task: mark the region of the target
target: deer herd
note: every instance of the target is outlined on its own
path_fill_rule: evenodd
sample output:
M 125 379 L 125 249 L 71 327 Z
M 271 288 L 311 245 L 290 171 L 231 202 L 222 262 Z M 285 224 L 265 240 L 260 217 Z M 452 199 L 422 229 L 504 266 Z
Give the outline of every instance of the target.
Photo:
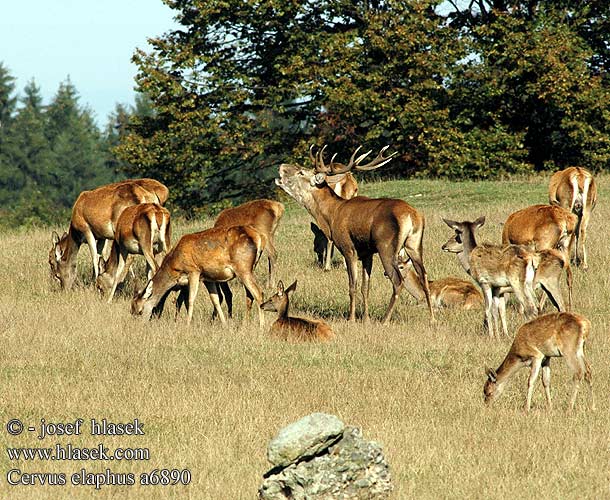
M 508 334 L 506 299 L 512 293 L 527 321 L 518 329 L 509 352 L 497 370 L 488 369 L 484 392 L 484 402 L 491 402 L 501 394 L 507 380 L 521 367 L 530 367 L 525 409 L 530 409 L 534 383 L 540 371 L 547 402 L 550 408 L 550 357 L 564 357 L 574 374 L 574 391 L 569 405 L 572 409 L 583 377 L 591 389 L 591 372 L 583 351 L 591 326 L 588 318 L 570 311 L 572 306 L 572 263 L 587 270 L 586 231 L 598 196 L 594 178 L 585 168 L 573 167 L 552 174 L 549 187 L 549 204 L 533 205 L 511 214 L 504 224 L 501 244 L 477 243 L 476 231 L 485 223 L 484 215 L 473 221 L 442 219 L 454 232 L 441 249 L 455 254 L 469 279 L 450 277 L 429 281 L 423 258 L 424 215 L 401 199 L 361 197 L 352 172 L 375 170 L 392 160 L 396 153 L 386 155 L 387 147 L 382 148 L 375 158 L 363 164 L 372 151 L 359 154 L 361 147 L 354 151 L 347 164 L 325 159 L 325 146 L 315 152 L 312 145 L 309 153 L 312 169 L 295 164 L 281 164 L 276 184 L 313 216 L 314 244 L 320 266 L 330 270 L 333 247 L 337 248 L 345 260 L 349 286 L 349 322 L 356 319 L 358 261 L 362 262 L 361 289 L 363 322 L 369 321 L 369 293 L 374 254 L 378 254 L 384 274 L 393 287 L 382 323 L 389 322 L 403 286 L 418 301 L 425 300 L 431 321 L 435 322 L 435 311 L 442 307 L 484 308 L 483 328 L 491 335 Z M 49 260 L 51 275 L 63 289 L 73 288 L 77 277 L 77 253 L 84 242 L 89 247 L 96 286 L 111 301 L 129 273 L 133 255 L 144 255 L 147 271 L 147 285 L 137 290 L 131 304 L 131 313 L 147 319 L 160 316 L 170 292 L 176 291 L 176 317 L 184 304 L 190 324 L 200 281 L 204 284 L 213 306 L 213 318 L 218 317 L 223 324 L 227 321 L 221 303 L 226 302 L 228 317 L 232 317 L 232 293 L 227 283 L 237 277 L 244 286 L 248 316 L 255 301 L 260 327 L 264 327 L 263 311 L 275 311 L 278 315 L 269 332 L 280 339 L 329 341 L 335 334 L 325 321 L 288 316 L 289 295 L 295 292 L 297 281 L 286 288 L 280 280 L 275 294 L 264 301 L 263 292 L 253 272 L 263 253 L 268 260 L 267 285 L 270 289 L 278 257 L 274 239 L 285 208 L 279 201 L 255 200 L 221 212 L 212 228 L 183 236 L 172 246 L 170 212 L 163 206 L 169 195 L 167 187 L 154 179 L 137 179 L 118 182 L 81 193 L 74 204 L 68 230 L 61 237 L 53 231 Z M 558 312 L 540 315 L 547 297 Z M 567 303 L 561 288 L 565 279 L 567 291 Z

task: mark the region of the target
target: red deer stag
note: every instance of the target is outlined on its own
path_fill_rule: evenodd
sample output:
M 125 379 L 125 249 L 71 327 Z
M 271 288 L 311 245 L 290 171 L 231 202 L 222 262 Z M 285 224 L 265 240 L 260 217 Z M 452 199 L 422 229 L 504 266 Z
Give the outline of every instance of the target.
M 297 280 L 285 290 L 282 281 L 279 281 L 277 288 L 277 293 L 271 297 L 259 307 L 265 311 L 278 312 L 278 318 L 273 324 L 270 330 L 271 334 L 285 340 L 314 341 L 329 341 L 334 335 L 332 329 L 323 321 L 288 316 L 289 302 L 289 294 L 295 290 L 297 285 Z
M 381 198 L 376 200 L 360 196 L 347 200 L 341 198 L 329 187 L 328 182 L 333 183 L 352 170 L 371 170 L 380 167 L 390 161 L 394 154 L 384 158 L 385 146 L 372 161 L 365 165 L 360 164 L 371 152 L 356 157 L 360 147 L 355 150 L 347 165 L 332 162 L 332 168 L 324 163 L 323 152 L 317 155 L 314 170 L 302 168 L 298 165 L 282 164 L 279 169 L 280 178 L 275 183 L 308 210 L 318 225 L 330 238 L 345 258 L 348 272 L 350 302 L 349 321 L 355 320 L 358 259 L 363 263 L 362 281 L 363 318 L 366 322 L 369 318 L 368 299 L 373 258 L 375 253 L 379 254 L 385 273 L 392 283 L 393 291 L 383 322 L 389 320 L 404 282 L 402 271 L 407 261 L 412 261 L 425 294 L 430 316 L 434 319 L 427 277 L 422 257 L 422 242 L 425 222 L 423 215 L 402 200 Z
M 597 201 L 597 189 L 595 181 L 591 173 L 582 167 L 570 167 L 552 174 L 549 186 L 549 204 L 562 207 L 577 215 L 578 221 L 576 228 L 575 262 L 577 266 L 582 265 L 583 270 L 588 269 L 587 256 L 585 247 L 586 233 L 590 217 Z
M 505 294 L 510 291 L 514 292 L 528 319 L 533 318 L 538 312 L 533 288 L 535 271 L 539 263 L 539 258 L 536 252 L 524 246 L 518 245 L 493 245 L 487 244 L 477 245 L 474 232 L 485 223 L 485 218 L 481 217 L 473 222 L 467 221 L 459 222 L 443 219 L 446 224 L 456 232 L 441 248 L 446 252 L 456 253 L 464 269 L 482 288 L 485 301 L 485 315 L 486 323 L 490 336 L 494 336 L 494 331 L 499 333 L 498 318 L 501 322 L 504 334 L 508 335 L 505 312 Z
M 334 250 L 334 243 L 316 224 L 312 223 L 310 227 L 314 235 L 314 252 L 316 253 L 318 264 L 326 271 L 330 271 L 331 267 Z M 347 172 L 344 176 L 339 176 L 336 181 L 330 182 L 327 181 L 328 186 L 340 197 L 344 199 L 350 199 L 357 196 L 358 190 L 357 182 L 351 172 Z M 323 151 L 318 152 L 315 159 L 312 151 L 314 146 L 312 145 L 309 151 L 310 160 L 315 167 L 319 161 L 319 156 L 323 154 Z M 333 170 L 336 153 L 331 160 L 329 168 Z
M 592 387 L 592 379 L 590 367 L 585 357 L 585 343 L 590 334 L 591 322 L 582 315 L 571 313 L 551 313 L 536 318 L 521 326 L 506 357 L 497 370 L 487 369 L 488 378 L 484 385 L 484 400 L 488 405 L 500 396 L 508 380 L 519 370 L 524 367 L 530 367 L 525 408 L 526 413 L 530 411 L 534 384 L 542 368 L 542 380 L 548 408 L 551 409 L 550 380 L 550 361 L 552 357 L 564 357 L 569 367 L 574 373 L 574 388 L 570 403 L 570 411 L 574 406 L 580 385 L 583 377 L 589 386 L 592 410 L 595 408 Z
M 227 228 L 213 228 L 200 232 L 183 236 L 164 258 L 162 264 L 144 289 L 135 293 L 131 306 L 132 314 L 142 316 L 146 319 L 150 319 L 153 313 L 161 314 L 165 300 L 169 292 L 188 286 L 187 315 L 189 324 L 192 319 L 194 302 L 197 294 L 200 280 L 204 282 L 215 310 L 224 325 L 226 320 L 220 306 L 217 284 L 229 281 L 237 277 L 243 283 L 250 301 L 254 299 L 259 306 L 262 302 L 262 292 L 254 277 L 253 271 L 265 245 L 265 236 L 250 226 L 235 226 Z M 259 307 L 259 324 L 263 327 L 263 315 Z
M 265 235 L 267 244 L 265 250 L 268 260 L 268 271 L 267 286 L 271 287 L 273 271 L 277 258 L 277 253 L 274 242 L 275 233 L 285 210 L 284 205 L 280 202 L 264 199 L 260 199 L 245 203 L 239 206 L 223 210 L 216 219 L 214 227 L 226 227 L 251 225 L 260 233 Z
M 170 214 L 168 210 L 158 204 L 146 203 L 125 208 L 117 220 L 114 240 L 110 256 L 106 263 L 100 258 L 100 274 L 97 279 L 97 286 L 104 294 L 109 290 L 108 303 L 112 301 L 117 287 L 125 273 L 127 257 L 135 254 L 144 255 L 147 265 L 148 280 L 156 272 L 160 264 L 160 260 L 169 250 L 171 246 L 171 231 Z
M 77 199 L 73 207 L 69 230 L 60 237 L 55 231 L 52 235 L 52 245 L 49 255 L 49 260 L 52 276 L 57 279 L 63 289 L 69 289 L 75 284 L 77 255 L 81 245 L 86 242 L 89 247 L 93 264 L 95 280 L 99 274 L 98 259 L 102 241 L 114 239 L 114 229 L 119 216 L 126 207 L 142 203 L 153 203 L 159 200 L 158 194 L 142 187 L 138 182 L 145 181 L 150 186 L 150 179 L 124 181 L 100 187 L 96 189 L 82 192 Z

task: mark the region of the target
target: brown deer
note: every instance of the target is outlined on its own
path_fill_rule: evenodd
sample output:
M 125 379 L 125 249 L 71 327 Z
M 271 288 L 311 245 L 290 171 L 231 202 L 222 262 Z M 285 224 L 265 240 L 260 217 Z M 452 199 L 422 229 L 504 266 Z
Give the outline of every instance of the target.
M 128 255 L 144 255 L 147 265 L 148 280 L 156 272 L 164 255 L 168 252 L 171 246 L 171 224 L 169 211 L 156 203 L 146 203 L 128 207 L 122 212 L 117 221 L 114 240 L 110 256 L 107 262 L 100 259 L 100 273 L 96 282 L 98 288 L 105 294 L 109 289 L 108 302 L 111 302 L 117 287 L 126 273 L 126 264 Z
M 486 323 L 490 336 L 499 331 L 498 326 L 498 318 L 501 322 L 504 334 L 508 336 L 505 311 L 505 299 L 504 295 L 510 291 L 514 292 L 528 319 L 533 318 L 538 312 L 534 292 L 534 283 L 535 271 L 539 263 L 539 257 L 537 253 L 527 247 L 519 245 L 494 245 L 486 244 L 478 245 L 475 238 L 475 231 L 485 223 L 485 217 L 481 217 L 473 222 L 468 221 L 458 222 L 446 219 L 442 220 L 456 232 L 442 247 L 444 251 L 456 253 L 464 269 L 482 288 L 485 301 L 485 313 Z
M 539 204 L 522 209 L 511 214 L 507 219 L 503 227 L 502 244 L 533 245 L 534 250 L 559 249 L 569 256 L 569 249 L 572 244 L 578 220 L 577 216 L 562 207 L 550 205 Z
M 265 236 L 251 226 L 236 226 L 225 228 L 213 228 L 200 232 L 183 236 L 165 257 L 159 268 L 143 290 L 137 291 L 131 305 L 132 314 L 142 316 L 149 320 L 153 314 L 161 315 L 166 297 L 170 292 L 188 286 L 187 315 L 187 322 L 191 323 L 194 303 L 197 294 L 200 280 L 204 282 L 215 310 L 223 324 L 227 322 L 220 306 L 217 284 L 229 281 L 237 277 L 243 284 L 250 302 L 253 298 L 259 306 L 262 302 L 262 292 L 253 274 L 253 270 L 265 246 Z M 259 308 L 259 324 L 263 327 L 263 313 Z
M 315 320 L 289 316 L 288 312 L 289 306 L 289 294 L 295 291 L 297 285 L 297 281 L 291 284 L 288 288 L 284 289 L 283 281 L 279 281 L 277 288 L 277 293 L 271 297 L 259 307 L 265 311 L 278 312 L 278 317 L 271 327 L 270 333 L 284 340 L 315 341 L 329 341 L 334 335 L 332 329 L 324 322 L 320 320 Z
M 525 408 L 526 413 L 530 411 L 534 384 L 542 368 L 542 381 L 545 392 L 548 409 L 552 407 L 550 391 L 550 361 L 552 357 L 564 357 L 569 367 L 574 373 L 574 387 L 569 409 L 573 410 L 581 382 L 584 377 L 590 389 L 591 407 L 595 409 L 592 387 L 592 379 L 590 367 L 585 357 L 585 343 L 590 334 L 591 322 L 580 314 L 562 312 L 542 315 L 521 326 L 517 332 L 509 352 L 497 370 L 487 369 L 487 380 L 484 385 L 484 401 L 488 404 L 497 399 L 502 393 L 506 383 L 517 371 L 524 367 L 530 367 Z
M 228 208 L 222 211 L 218 216 L 213 227 L 226 227 L 251 225 L 258 231 L 265 235 L 267 244 L 265 250 L 268 260 L 268 271 L 267 286 L 271 287 L 273 271 L 277 258 L 277 253 L 274 242 L 275 234 L 281 219 L 285 211 L 284 205 L 279 202 L 266 199 L 261 199 L 248 202 L 233 208 Z
M 86 242 L 89 247 L 92 259 L 95 280 L 99 274 L 98 260 L 103 240 L 114 240 L 114 229 L 119 216 L 126 207 L 142 203 L 153 203 L 159 201 L 159 196 L 154 192 L 148 191 L 139 184 L 140 180 L 119 182 L 81 193 L 77 199 L 73 207 L 69 230 L 60 237 L 55 231 L 52 235 L 52 245 L 49 255 L 49 260 L 52 276 L 59 281 L 62 289 L 69 289 L 75 284 L 77 255 L 81 245 Z M 143 179 L 149 185 L 149 179 Z
M 513 213 L 509 216 L 504 225 L 502 236 L 502 244 L 528 245 L 540 253 L 540 267 L 536 270 L 535 285 L 542 287 L 546 294 L 542 298 L 539 306 L 541 311 L 547 296 L 559 311 L 570 310 L 572 301 L 572 273 L 569 263 L 569 251 L 574 240 L 574 235 L 577 224 L 577 216 L 561 207 L 549 205 L 534 205 Z M 568 308 L 564 305 L 560 284 L 561 276 L 565 270 L 568 290 Z
M 432 304 L 434 308 L 439 309 L 444 307 L 459 308 L 466 310 L 483 306 L 484 301 L 481 289 L 470 281 L 461 279 L 454 277 L 446 277 L 435 280 L 429 280 L 430 295 Z M 419 301 L 425 300 L 425 294 L 419 283 L 419 280 L 411 264 L 409 262 L 406 272 L 402 271 L 405 282 L 405 288 Z
M 576 238 L 574 262 L 584 270 L 588 269 L 587 257 L 585 245 L 587 229 L 591 214 L 597 202 L 597 186 L 591 173 L 582 167 L 570 167 L 561 171 L 555 172 L 551 177 L 549 187 L 549 204 L 562 207 L 577 215 L 578 220 L 575 231 Z
M 279 169 L 280 178 L 275 183 L 307 209 L 321 229 L 330 237 L 345 259 L 348 273 L 350 302 L 349 321 L 355 320 L 357 275 L 358 259 L 363 263 L 362 282 L 363 317 L 366 322 L 369 318 L 368 302 L 373 256 L 378 253 L 386 275 L 392 283 L 393 291 L 383 322 L 388 322 L 403 284 L 402 268 L 409 259 L 414 266 L 424 292 L 431 317 L 434 321 L 427 276 L 422 257 L 422 242 L 425 222 L 422 214 L 402 200 L 381 198 L 375 199 L 360 196 L 347 200 L 338 196 L 328 185 L 339 180 L 341 176 L 353 170 L 371 170 L 380 167 L 390 161 L 394 154 L 384 158 L 385 146 L 374 160 L 365 165 L 360 164 L 371 152 L 355 157 L 360 147 L 355 150 L 347 165 L 332 162 L 332 168 L 324 163 L 323 150 L 317 154 L 314 170 L 302 168 L 298 165 L 282 164 Z
M 317 255 L 318 264 L 326 271 L 330 271 L 334 252 L 334 244 L 327 234 L 326 234 L 316 225 L 312 223 L 310 227 L 314 235 L 314 251 Z M 340 197 L 344 199 L 350 199 L 357 196 L 358 190 L 357 182 L 351 172 L 347 172 L 345 175 L 336 177 L 332 182 L 327 179 L 328 186 Z M 309 150 L 309 156 L 315 169 L 318 159 L 313 156 L 313 144 Z M 336 168 L 334 160 L 337 154 L 332 157 L 329 167 L 331 171 Z M 340 169 L 342 164 L 336 164 Z M 320 151 L 318 155 L 324 154 Z

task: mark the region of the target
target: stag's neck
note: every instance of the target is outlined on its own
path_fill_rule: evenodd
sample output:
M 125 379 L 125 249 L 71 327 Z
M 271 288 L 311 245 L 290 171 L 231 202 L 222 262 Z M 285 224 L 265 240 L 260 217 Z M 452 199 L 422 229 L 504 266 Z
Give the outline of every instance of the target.
M 331 224 L 334 212 L 347 201 L 341 198 L 327 185 L 314 191 L 312 195 L 312 201 L 306 208 L 314 218 L 317 224 L 327 237 L 330 237 L 332 230 Z

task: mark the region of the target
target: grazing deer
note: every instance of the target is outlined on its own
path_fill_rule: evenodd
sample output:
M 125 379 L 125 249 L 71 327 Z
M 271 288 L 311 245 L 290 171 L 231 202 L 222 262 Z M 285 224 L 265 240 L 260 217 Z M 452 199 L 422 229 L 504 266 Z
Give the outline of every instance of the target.
M 312 223 L 310 227 L 314 235 L 314 250 L 317 255 L 318 264 L 326 271 L 330 271 L 334 252 L 334 242 L 318 226 Z M 357 182 L 351 172 L 347 172 L 345 175 L 336 177 L 332 182 L 327 179 L 328 186 L 341 198 L 346 199 L 350 199 L 357 196 L 358 190 Z M 309 156 L 315 169 L 317 163 L 317 158 L 314 158 L 312 145 L 309 150 Z M 335 161 L 336 153 L 327 167 L 332 171 L 335 167 Z M 341 168 L 341 164 L 337 164 L 337 167 Z
M 277 253 L 274 242 L 275 233 L 285 210 L 283 203 L 265 199 L 260 199 L 245 203 L 236 207 L 225 209 L 220 213 L 215 222 L 214 227 L 226 227 L 251 225 L 260 233 L 265 235 L 267 243 L 265 249 L 268 260 L 268 271 L 267 286 L 271 287 L 273 271 L 277 258 Z
M 126 263 L 128 255 L 139 254 L 145 257 L 147 264 L 147 273 L 149 281 L 160 265 L 159 259 L 168 252 L 171 246 L 171 227 L 169 211 L 160 205 L 151 203 L 146 203 L 128 207 L 122 212 L 117 221 L 114 240 L 110 256 L 107 262 L 100 259 L 100 273 L 96 282 L 98 288 L 105 294 L 109 289 L 108 302 L 111 302 L 117 287 L 126 272 Z
M 86 242 L 89 247 L 92 259 L 95 279 L 99 276 L 98 258 L 98 243 L 100 253 L 102 240 L 113 240 L 115 227 L 119 216 L 126 207 L 142 203 L 153 203 L 159 200 L 159 196 L 154 192 L 148 191 L 139 184 L 140 180 L 123 181 L 80 193 L 73 207 L 69 230 L 60 237 L 55 231 L 52 235 L 52 245 L 49 255 L 49 260 L 52 276 L 57 279 L 64 290 L 72 287 L 76 278 L 76 271 L 77 255 L 81 245 Z M 143 179 L 148 184 L 149 179 Z
M 595 406 L 593 395 L 591 370 L 584 353 L 585 343 L 589 335 L 591 327 L 590 321 L 582 315 L 564 312 L 547 314 L 536 318 L 521 326 L 517 332 L 509 352 L 497 370 L 487 369 L 487 380 L 484 385 L 484 400 L 488 405 L 500 396 L 507 382 L 519 369 L 528 366 L 530 371 L 525 407 L 526 412 L 530 411 L 534 384 L 542 368 L 542 381 L 545 392 L 548 409 L 552 407 L 550 391 L 550 361 L 552 357 L 564 357 L 569 367 L 574 373 L 574 388 L 570 403 L 570 411 L 574 406 L 580 385 L 583 377 L 589 386 L 592 410 Z
M 323 321 L 288 316 L 289 302 L 289 294 L 295 290 L 297 285 L 297 281 L 291 284 L 288 288 L 284 289 L 283 281 L 279 281 L 277 288 L 277 293 L 271 297 L 259 307 L 265 311 L 278 312 L 278 317 L 271 327 L 270 333 L 284 340 L 292 339 L 302 341 L 329 341 L 334 335 L 332 329 Z
M 562 207 L 550 205 L 539 204 L 525 208 L 511 214 L 505 222 L 502 235 L 502 244 L 533 245 L 534 250 L 557 249 L 568 255 L 571 247 L 578 220 L 577 216 Z
M 576 229 L 575 262 L 577 266 L 582 265 L 583 270 L 588 269 L 587 257 L 585 245 L 587 228 L 591 214 L 597 202 L 597 189 L 595 181 L 591 173 L 582 167 L 570 167 L 561 171 L 555 172 L 551 177 L 549 187 L 549 204 L 562 207 L 577 215 L 578 219 Z
M 390 318 L 404 281 L 401 273 L 406 262 L 410 260 L 413 264 L 425 294 L 430 316 L 434 320 L 426 271 L 422 260 L 424 217 L 418 211 L 402 200 L 381 198 L 375 199 L 360 196 L 347 200 L 339 197 L 327 184 L 336 182 L 344 175 L 353 170 L 370 170 L 378 168 L 390 161 L 394 154 L 384 158 L 385 146 L 374 160 L 365 165 L 360 164 L 371 152 L 355 157 L 360 147 L 355 150 L 347 165 L 332 162 L 328 167 L 324 162 L 323 149 L 317 155 L 314 170 L 302 168 L 298 165 L 282 164 L 279 169 L 280 178 L 275 183 L 308 210 L 324 233 L 328 235 L 345 258 L 348 273 L 350 302 L 349 321 L 355 320 L 357 275 L 358 259 L 363 263 L 362 282 L 363 317 L 366 322 L 369 318 L 368 302 L 373 256 L 378 253 L 386 275 L 392 283 L 393 291 L 383 322 L 387 322 Z
M 254 299 L 260 307 L 262 300 L 262 292 L 254 277 L 253 270 L 266 243 L 265 236 L 250 226 L 234 226 L 226 228 L 213 228 L 200 232 L 183 236 L 165 257 L 159 268 L 143 290 L 137 291 L 131 305 L 132 314 L 142 316 L 146 319 L 150 319 L 154 309 L 155 314 L 161 314 L 165 300 L 169 292 L 188 286 L 187 315 L 189 325 L 192 319 L 194 302 L 197 294 L 200 280 L 204 282 L 213 305 L 222 323 L 227 324 L 220 305 L 217 284 L 229 281 L 237 277 L 243 283 L 249 300 Z M 263 313 L 259 308 L 259 324 L 263 327 Z
M 443 219 L 445 223 L 455 231 L 454 236 L 447 241 L 442 247 L 444 251 L 456 253 L 464 269 L 482 288 L 485 301 L 485 311 L 486 323 L 490 336 L 494 336 L 494 331 L 498 332 L 498 317 L 501 321 L 504 334 L 508 335 L 505 312 L 505 294 L 512 290 L 523 308 L 528 319 L 533 318 L 538 312 L 534 292 L 534 283 L 535 271 L 539 263 L 539 257 L 537 253 L 524 246 L 518 245 L 477 245 L 475 237 L 475 230 L 483 225 L 486 217 L 481 217 L 473 222 L 467 221 L 459 222 Z

